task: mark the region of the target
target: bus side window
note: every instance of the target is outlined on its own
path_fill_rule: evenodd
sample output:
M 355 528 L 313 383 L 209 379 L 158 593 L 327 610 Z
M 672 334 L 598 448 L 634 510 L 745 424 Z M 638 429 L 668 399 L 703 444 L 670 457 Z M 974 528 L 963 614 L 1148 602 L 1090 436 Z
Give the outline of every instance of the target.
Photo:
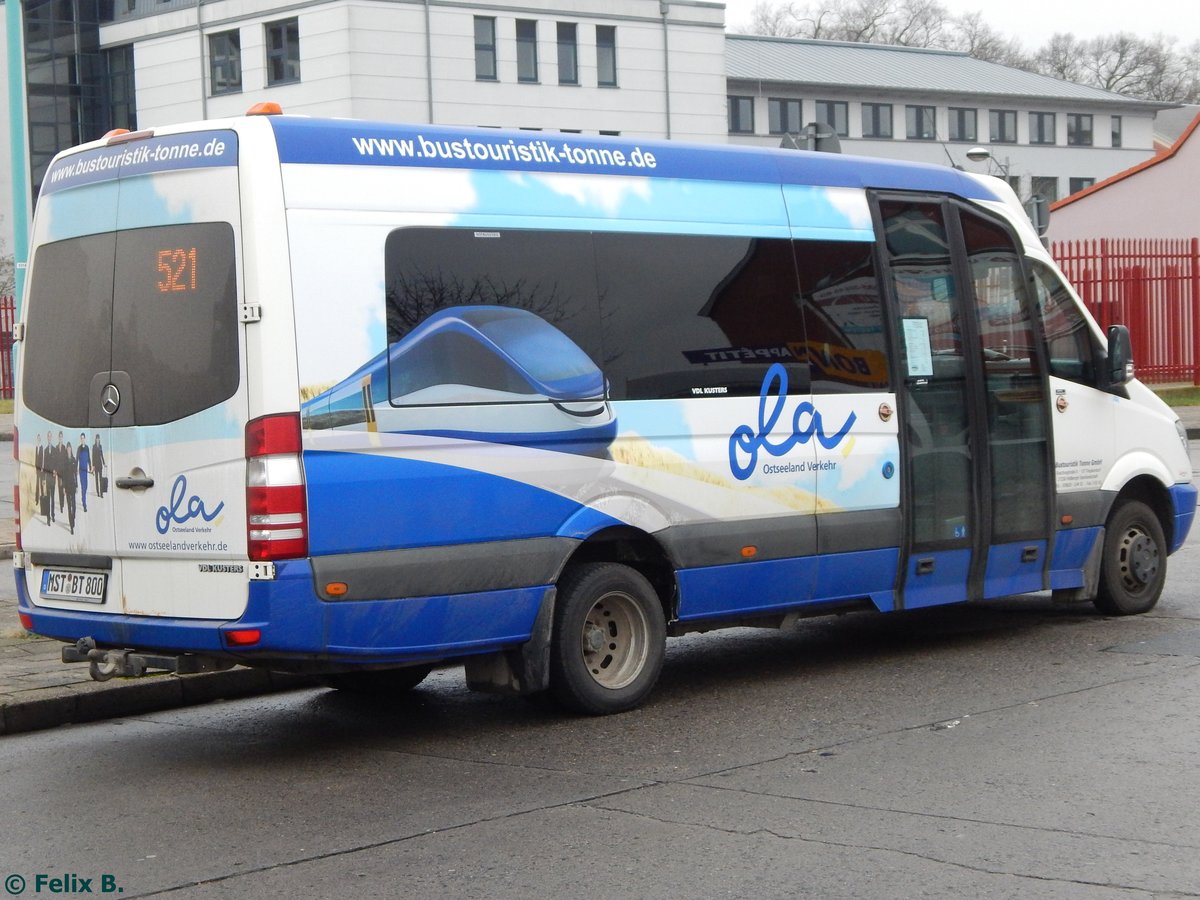
M 836 393 L 886 391 L 890 385 L 883 305 L 874 264 L 874 247 L 871 243 L 803 240 L 794 243 L 800 279 L 799 301 L 804 315 L 805 345 L 814 393 Z
M 1033 275 L 1032 282 L 1045 337 L 1050 375 L 1088 386 L 1096 386 L 1096 349 L 1093 334 L 1085 318 L 1067 289 L 1053 270 L 1036 260 L 1032 265 Z

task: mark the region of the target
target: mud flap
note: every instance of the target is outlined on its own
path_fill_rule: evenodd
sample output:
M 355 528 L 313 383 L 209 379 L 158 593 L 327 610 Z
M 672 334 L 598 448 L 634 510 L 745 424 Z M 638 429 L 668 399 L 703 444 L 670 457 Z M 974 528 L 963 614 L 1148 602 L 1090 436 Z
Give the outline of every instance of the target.
M 1053 590 L 1051 595 L 1054 602 L 1065 604 L 1089 602 L 1095 599 L 1099 590 L 1100 571 L 1105 541 L 1105 528 L 1101 527 L 1098 536 L 1091 549 L 1082 569 L 1084 578 L 1084 584 L 1076 588 L 1066 588 Z
M 474 691 L 505 694 L 537 694 L 549 688 L 549 660 L 555 602 L 557 593 L 556 587 L 550 587 L 544 596 L 533 626 L 531 637 L 526 643 L 515 649 L 468 658 L 465 664 L 465 671 L 468 688 Z

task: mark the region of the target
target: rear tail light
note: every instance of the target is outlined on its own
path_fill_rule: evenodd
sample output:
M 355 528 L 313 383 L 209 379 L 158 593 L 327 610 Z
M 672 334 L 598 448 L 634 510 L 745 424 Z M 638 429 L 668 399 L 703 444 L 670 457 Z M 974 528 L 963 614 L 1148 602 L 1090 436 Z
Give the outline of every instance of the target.
M 300 418 L 297 412 L 263 417 L 251 421 L 246 427 L 248 555 L 251 560 L 269 561 L 305 557 L 308 551 L 307 503 L 301 452 Z
M 251 646 L 260 642 L 262 636 L 261 629 L 237 629 L 223 632 L 225 638 L 228 645 L 233 646 Z

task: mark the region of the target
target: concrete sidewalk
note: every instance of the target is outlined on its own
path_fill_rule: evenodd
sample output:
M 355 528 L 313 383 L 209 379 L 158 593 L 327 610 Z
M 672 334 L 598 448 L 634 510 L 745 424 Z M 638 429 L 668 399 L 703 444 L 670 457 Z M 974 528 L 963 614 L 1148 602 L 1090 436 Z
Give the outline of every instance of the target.
M 17 616 L 12 573 L 0 574 L 0 648 L 0 735 L 195 704 L 313 686 L 312 679 L 238 667 L 224 672 L 179 676 L 164 674 L 99 682 L 91 680 L 87 665 L 61 663 L 62 642 L 31 636 L 21 628 Z M 9 445 L 0 443 L 0 559 L 11 558 L 14 546 L 13 484 L 16 470 Z M 1200 440 L 1200 406 L 1177 409 L 1191 440 Z M 0 415 L 0 441 L 12 439 L 12 415 Z

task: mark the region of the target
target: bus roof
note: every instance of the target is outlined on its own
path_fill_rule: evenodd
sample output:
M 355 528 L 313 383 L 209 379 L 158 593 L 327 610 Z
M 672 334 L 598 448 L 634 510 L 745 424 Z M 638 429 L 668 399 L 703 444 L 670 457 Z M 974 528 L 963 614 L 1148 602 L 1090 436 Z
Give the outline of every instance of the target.
M 536 132 L 272 115 L 168 126 L 73 148 L 55 158 L 41 187 L 44 194 L 96 182 L 164 170 L 239 164 L 236 132 L 267 120 L 274 134 L 281 164 L 436 168 L 601 175 L 645 178 L 939 192 L 979 201 L 1003 201 L 1005 196 L 985 179 L 974 178 L 952 167 L 836 154 L 758 147 L 579 135 L 556 132 Z M 220 129 L 233 140 L 197 137 Z
M 806 185 L 943 192 L 977 200 L 1001 200 L 987 185 L 950 167 L 814 152 L 741 146 L 589 136 L 551 132 L 506 131 L 489 129 L 272 116 L 269 120 L 275 132 L 281 163 L 486 169 Z

